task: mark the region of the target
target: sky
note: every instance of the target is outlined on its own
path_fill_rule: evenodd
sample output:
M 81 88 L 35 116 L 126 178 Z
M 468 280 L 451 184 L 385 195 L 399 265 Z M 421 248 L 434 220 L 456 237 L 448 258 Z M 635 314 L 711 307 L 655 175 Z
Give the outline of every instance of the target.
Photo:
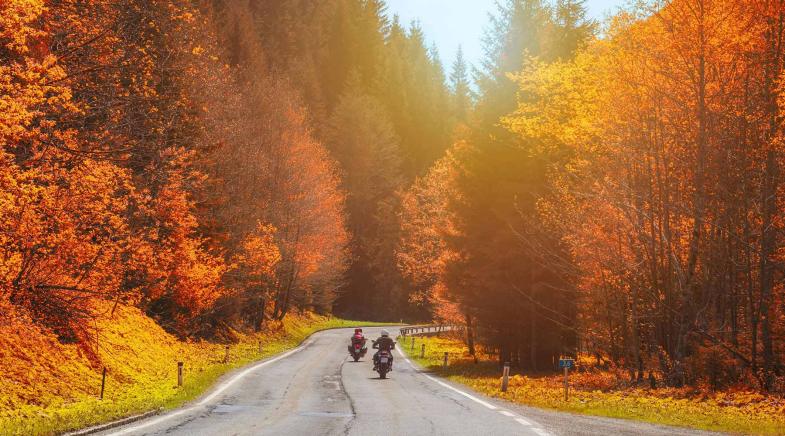
M 402 24 L 407 25 L 415 20 L 419 21 L 429 44 L 435 43 L 445 67 L 449 68 L 455 58 L 459 45 L 463 48 L 466 59 L 473 65 L 479 67 L 482 56 L 482 39 L 488 20 L 488 13 L 495 11 L 495 0 L 387 0 L 388 12 L 390 16 L 397 14 Z M 602 19 L 606 13 L 625 3 L 621 0 L 587 0 L 585 4 L 591 18 Z

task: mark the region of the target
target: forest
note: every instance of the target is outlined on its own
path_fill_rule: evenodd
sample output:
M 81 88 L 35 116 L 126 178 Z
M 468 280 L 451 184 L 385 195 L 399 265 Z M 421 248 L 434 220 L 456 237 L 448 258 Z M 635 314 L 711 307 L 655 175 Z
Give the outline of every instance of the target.
M 785 392 L 785 33 L 785 4 L 780 0 L 683 0 L 640 2 L 599 23 L 588 18 L 582 0 L 500 0 L 487 31 L 483 65 L 471 66 L 461 54 L 444 62 L 419 25 L 388 16 L 384 0 L 95 0 L 11 0 L 0 2 L 0 323 L 56 336 L 63 343 L 90 343 L 95 319 L 111 317 L 118 306 L 134 306 L 181 339 L 221 340 L 233 328 L 254 331 L 294 313 L 309 312 L 380 321 L 460 323 L 471 354 L 483 350 L 526 371 L 552 370 L 558 357 L 584 355 L 639 380 L 652 371 L 670 387 L 707 382 L 718 388 L 739 384 L 764 391 Z

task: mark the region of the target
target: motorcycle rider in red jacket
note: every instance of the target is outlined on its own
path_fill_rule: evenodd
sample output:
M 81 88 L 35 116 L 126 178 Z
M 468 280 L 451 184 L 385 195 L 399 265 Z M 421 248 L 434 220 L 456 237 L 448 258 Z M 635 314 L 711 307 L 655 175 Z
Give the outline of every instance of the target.
M 359 342 L 361 344 L 361 348 L 364 349 L 366 348 L 366 339 L 364 336 L 361 328 L 355 328 L 355 331 L 350 340 L 351 344 L 349 346 L 349 351 L 352 352 L 352 348 L 354 344 Z

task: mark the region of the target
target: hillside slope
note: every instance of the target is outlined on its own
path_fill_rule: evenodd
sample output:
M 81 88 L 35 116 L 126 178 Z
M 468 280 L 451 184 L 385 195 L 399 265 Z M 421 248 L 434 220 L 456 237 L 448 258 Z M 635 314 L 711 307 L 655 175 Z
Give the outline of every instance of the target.
M 233 368 L 295 346 L 312 332 L 326 328 L 351 325 L 351 322 L 308 314 L 286 316 L 283 322 L 269 326 L 268 330 L 257 334 L 236 333 L 238 341 L 230 346 L 230 362 L 224 363 L 225 345 L 203 341 L 181 341 L 165 331 L 136 307 L 118 307 L 113 316 L 103 316 L 94 323 L 92 340 L 85 344 L 61 344 L 56 337 L 18 319 L 0 326 L 0 365 L 4 373 L 0 381 L 0 434 L 49 434 L 78 428 L 161 407 L 171 408 L 197 396 L 213 383 L 220 375 Z M 177 361 L 184 361 L 184 387 L 177 388 Z M 104 400 L 99 399 L 103 366 L 107 368 Z M 258 350 L 260 341 L 264 351 Z

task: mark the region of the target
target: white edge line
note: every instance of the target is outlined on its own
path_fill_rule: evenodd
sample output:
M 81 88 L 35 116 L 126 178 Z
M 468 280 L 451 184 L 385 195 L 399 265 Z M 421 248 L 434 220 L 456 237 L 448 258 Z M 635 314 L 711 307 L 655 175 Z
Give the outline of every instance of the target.
M 109 433 L 110 436 L 118 436 L 130 433 L 165 421 L 197 408 L 205 405 L 210 402 L 239 380 L 251 372 L 280 360 L 302 350 L 313 341 L 310 339 L 296 348 L 270 359 L 263 361 L 244 370 L 234 376 L 195 405 L 171 412 L 162 416 L 116 432 Z
M 417 372 L 440 385 L 460 394 L 492 410 L 497 410 L 497 407 L 476 397 L 458 389 L 427 374 L 419 370 L 407 357 L 402 351 L 395 349 L 413 369 Z M 532 423 L 522 418 L 516 416 L 515 414 L 505 410 L 499 410 L 500 414 L 510 417 L 512 417 L 520 424 L 526 426 L 532 426 Z M 535 427 L 531 429 L 531 430 L 541 436 L 549 436 L 549 433 L 539 428 Z
M 491 410 L 496 410 L 497 407 L 480 399 L 460 390 L 453 387 L 448 384 L 438 380 L 428 375 L 424 374 L 427 377 L 435 381 L 441 385 L 458 393 L 464 396 L 477 403 L 482 405 Z
M 197 405 L 200 406 L 206 405 L 230 387 L 249 373 L 282 359 L 287 357 L 292 354 L 299 351 L 308 344 L 303 344 L 303 345 L 280 355 L 252 366 L 242 371 L 223 384 L 209 395 L 200 401 Z
M 141 429 L 147 427 L 160 423 L 182 414 L 195 408 L 195 405 L 187 408 L 176 411 L 140 424 L 115 432 L 109 433 L 110 436 L 127 434 Z
M 497 410 L 497 407 L 474 396 L 458 389 L 433 377 L 429 375 L 424 373 L 415 367 L 403 353 L 402 351 L 396 350 L 412 367 L 416 371 L 427 378 L 439 384 L 440 385 L 468 398 L 473 401 L 484 406 L 489 409 L 493 410 Z
M 474 396 L 459 389 L 455 388 L 440 380 L 434 378 L 416 368 L 409 359 L 407 359 L 405 353 L 404 355 L 399 349 L 398 352 L 403 358 L 414 370 L 418 372 L 424 376 L 437 383 L 454 392 L 456 392 L 473 401 L 478 404 L 481 404 L 486 407 L 492 410 L 496 410 L 498 408 L 492 404 L 482 400 Z

